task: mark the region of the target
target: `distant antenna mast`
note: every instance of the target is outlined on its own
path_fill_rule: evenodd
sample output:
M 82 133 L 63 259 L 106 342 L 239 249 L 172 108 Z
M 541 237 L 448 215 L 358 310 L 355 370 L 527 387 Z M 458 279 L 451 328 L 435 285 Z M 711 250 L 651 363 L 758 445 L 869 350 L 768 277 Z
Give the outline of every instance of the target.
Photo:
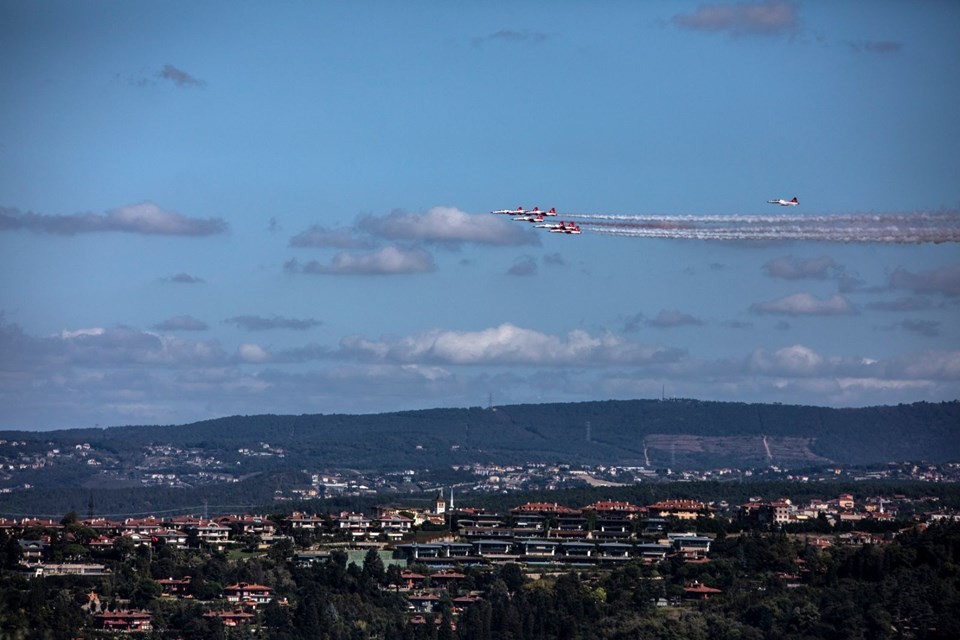
M 661 401 L 665 400 L 665 384 L 663 384 L 662 387 L 661 397 Z
M 488 393 L 488 409 L 492 408 L 493 404 L 493 395 L 492 391 Z
M 591 423 L 590 421 L 586 421 L 586 440 L 587 442 L 591 442 Z

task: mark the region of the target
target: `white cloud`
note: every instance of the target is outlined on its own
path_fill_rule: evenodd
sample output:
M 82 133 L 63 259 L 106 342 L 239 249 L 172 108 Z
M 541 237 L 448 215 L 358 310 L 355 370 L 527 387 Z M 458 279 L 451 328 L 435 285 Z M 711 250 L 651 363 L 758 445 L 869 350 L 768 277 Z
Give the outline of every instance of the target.
M 812 350 L 801 345 L 782 348 L 772 353 L 759 349 L 752 354 L 748 361 L 748 371 L 755 373 L 760 373 L 766 375 L 789 376 L 800 376 L 807 377 L 821 373 L 825 363 L 824 358 Z
M 377 339 L 345 337 L 337 348 L 315 343 L 274 351 L 261 344 L 242 342 L 226 352 L 217 341 L 189 340 L 162 333 L 95 327 L 70 329 L 45 337 L 34 337 L 0 318 L 0 425 L 9 428 L 44 428 L 137 422 L 168 423 L 241 413 L 377 412 L 438 406 L 475 406 L 485 404 L 491 392 L 499 403 L 572 401 L 613 398 L 676 396 L 710 399 L 848 406 L 954 399 L 960 391 L 960 351 L 925 351 L 884 358 L 872 353 L 849 356 L 832 355 L 803 344 L 733 353 L 717 359 L 704 360 L 667 346 L 635 342 L 613 333 L 576 330 L 557 335 L 508 323 L 472 331 L 437 330 Z
M 105 215 L 90 213 L 67 215 L 49 215 L 30 212 L 22 213 L 14 209 L 0 209 L 0 230 L 12 230 L 23 229 L 61 235 L 102 232 L 121 232 L 156 235 L 203 236 L 224 233 L 227 229 L 227 223 L 221 218 L 200 219 L 187 217 L 175 211 L 163 210 L 151 201 L 109 210 Z
M 734 35 L 776 35 L 794 32 L 799 29 L 799 17 L 794 3 L 782 0 L 769 0 L 760 2 L 740 2 L 728 4 L 700 4 L 693 13 L 675 15 L 672 19 L 673 23 L 683 29 L 713 32 L 724 32 Z
M 762 314 L 807 315 L 850 315 L 855 314 L 856 310 L 845 297 L 835 294 L 825 300 L 821 300 L 808 293 L 798 293 L 775 300 L 751 305 L 751 311 Z
M 602 364 L 638 364 L 676 360 L 680 353 L 672 349 L 629 342 L 611 333 L 594 336 L 582 330 L 571 331 L 564 337 L 558 337 L 506 323 L 496 327 L 478 331 L 467 332 L 436 330 L 413 336 L 388 340 L 370 341 L 357 336 L 348 337 L 341 341 L 341 355 L 373 358 L 405 363 L 414 362 L 434 362 L 465 365 L 506 364 L 549 366 L 596 366 Z
M 265 349 L 257 344 L 249 343 L 245 343 L 238 346 L 238 357 L 242 362 L 251 363 L 261 363 L 271 361 L 271 354 Z
M 902 356 L 893 361 L 890 368 L 892 374 L 911 379 L 952 380 L 960 380 L 960 351 L 938 351 L 932 350 Z
M 432 208 L 425 213 L 394 212 L 384 217 L 365 217 L 359 221 L 358 226 L 361 230 L 387 239 L 447 243 L 470 243 L 494 245 L 512 245 L 539 244 L 539 237 L 528 229 L 497 216 L 468 214 L 455 208 L 438 206 Z
M 394 246 L 388 246 L 373 252 L 365 253 L 340 252 L 336 254 L 328 266 L 315 260 L 302 264 L 296 259 L 287 262 L 284 267 L 286 271 L 294 273 L 333 275 L 389 275 L 433 272 L 436 268 L 432 256 L 426 251 L 420 248 L 406 249 Z

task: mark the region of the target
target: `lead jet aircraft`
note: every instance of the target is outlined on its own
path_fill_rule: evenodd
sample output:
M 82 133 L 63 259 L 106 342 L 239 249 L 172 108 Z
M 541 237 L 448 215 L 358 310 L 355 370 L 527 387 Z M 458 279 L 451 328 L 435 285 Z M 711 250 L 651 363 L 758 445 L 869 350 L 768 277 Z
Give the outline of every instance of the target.
M 507 214 L 520 215 L 530 213 L 521 207 L 523 206 L 519 206 L 515 209 L 511 210 L 505 209 L 492 211 L 489 213 L 496 214 Z
M 799 204 L 797 196 L 791 199 L 793 200 L 787 200 L 779 199 L 769 200 L 766 202 L 773 204 L 777 204 L 781 206 L 796 206 Z

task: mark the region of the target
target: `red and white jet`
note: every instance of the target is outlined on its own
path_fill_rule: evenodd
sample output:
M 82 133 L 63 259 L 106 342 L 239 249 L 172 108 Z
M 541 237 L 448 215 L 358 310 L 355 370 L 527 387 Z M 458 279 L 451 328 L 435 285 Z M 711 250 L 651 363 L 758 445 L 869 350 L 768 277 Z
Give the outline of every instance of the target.
M 517 221 L 524 221 L 533 223 L 542 222 L 544 221 L 543 214 L 539 213 L 536 215 L 518 216 L 511 219 Z
M 505 209 L 492 211 L 489 213 L 496 214 L 505 214 L 522 215 L 528 213 L 522 206 L 518 206 L 516 209 L 510 210 Z
M 579 225 L 571 223 L 571 224 L 559 229 L 551 229 L 549 233 L 555 233 L 574 234 L 578 235 L 582 233 L 581 232 Z
M 554 216 L 558 215 L 555 209 L 556 208 L 552 208 L 548 211 L 541 211 L 535 206 L 531 213 L 538 215 L 549 216 Z
M 551 233 L 577 234 L 581 234 L 580 226 L 573 222 L 567 223 L 563 221 L 557 224 L 536 225 L 540 228 L 546 228 Z
M 768 203 L 775 204 L 782 206 L 796 206 L 799 204 L 797 196 L 791 199 L 793 200 L 786 200 L 780 199 L 768 200 Z
M 559 229 L 565 228 L 565 223 L 562 221 L 558 223 L 553 223 L 537 224 L 535 228 L 542 228 L 550 230 Z

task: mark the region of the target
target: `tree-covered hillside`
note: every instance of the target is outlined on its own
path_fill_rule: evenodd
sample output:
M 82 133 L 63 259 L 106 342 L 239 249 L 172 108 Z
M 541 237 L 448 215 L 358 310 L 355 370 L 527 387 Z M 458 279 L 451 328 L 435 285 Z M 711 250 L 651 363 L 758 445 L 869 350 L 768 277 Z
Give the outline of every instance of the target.
M 291 468 L 326 466 L 359 467 L 425 468 L 467 462 L 524 462 L 534 460 L 575 463 L 632 464 L 680 468 L 761 465 L 769 462 L 861 464 L 910 459 L 936 462 L 960 459 L 960 401 L 848 409 L 804 406 L 710 402 L 691 400 L 635 400 L 412 411 L 371 415 L 276 415 L 236 416 L 176 426 L 137 426 L 43 432 L 3 432 L 0 439 L 52 443 L 64 446 L 85 442 L 123 458 L 138 455 L 144 446 L 157 443 L 212 452 L 230 452 L 264 443 L 285 450 L 283 466 Z M 277 467 L 275 460 L 264 464 L 264 469 Z

